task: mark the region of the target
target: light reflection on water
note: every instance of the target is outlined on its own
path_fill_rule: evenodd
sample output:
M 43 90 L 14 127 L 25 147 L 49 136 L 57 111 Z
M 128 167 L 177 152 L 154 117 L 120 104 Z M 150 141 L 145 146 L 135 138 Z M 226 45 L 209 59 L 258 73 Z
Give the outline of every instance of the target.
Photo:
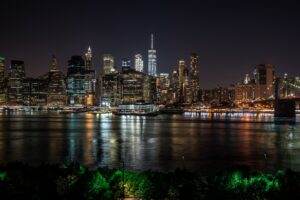
M 121 162 L 125 161 L 125 167 L 132 170 L 142 170 L 151 169 L 168 170 L 183 167 L 194 170 L 200 170 L 217 169 L 234 164 L 244 164 L 259 170 L 271 170 L 281 168 L 291 168 L 295 170 L 300 170 L 300 142 L 299 115 L 295 125 L 287 124 L 274 124 L 272 114 L 234 114 L 186 113 L 182 115 L 160 115 L 156 117 L 114 116 L 110 114 L 97 115 L 91 114 L 76 114 L 62 115 L 55 113 L 33 113 L 29 114 L 19 113 L 8 114 L 0 113 L 0 162 L 13 161 L 17 160 L 27 162 L 31 164 L 38 164 L 42 162 L 51 163 L 70 161 L 77 161 L 92 167 L 102 166 L 115 167 L 121 167 Z

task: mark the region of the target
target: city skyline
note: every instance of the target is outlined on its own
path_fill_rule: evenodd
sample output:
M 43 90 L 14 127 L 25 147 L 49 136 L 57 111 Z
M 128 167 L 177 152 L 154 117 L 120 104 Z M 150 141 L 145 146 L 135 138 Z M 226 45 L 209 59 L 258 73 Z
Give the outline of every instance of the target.
M 299 6 L 294 3 L 261 2 L 255 1 L 245 3 L 229 2 L 200 3 L 195 1 L 183 2 L 142 2 L 132 1 L 128 3 L 114 1 L 110 3 L 91 1 L 70 3 L 66 2 L 46 1 L 42 3 L 28 4 L 16 1 L 9 1 L 1 5 L 5 8 L 1 13 L 3 30 L 0 39 L 2 49 L 0 55 L 10 60 L 16 59 L 25 61 L 27 70 L 29 76 L 35 77 L 44 72 L 48 68 L 50 55 L 55 54 L 59 62 L 59 68 L 66 73 L 67 61 L 71 55 L 81 54 L 91 45 L 93 52 L 93 58 L 94 68 L 99 71 L 103 54 L 110 53 L 115 57 L 115 63 L 121 63 L 121 59 L 125 57 L 131 57 L 139 51 L 146 59 L 149 46 L 149 34 L 154 33 L 158 60 L 158 73 L 165 72 L 171 72 L 181 57 L 187 60 L 190 52 L 197 52 L 199 56 L 200 70 L 200 85 L 204 88 L 211 88 L 217 85 L 229 85 L 234 80 L 238 80 L 258 63 L 270 63 L 275 66 L 277 75 L 282 76 L 286 73 L 298 76 L 299 61 L 296 54 L 299 50 L 299 27 L 295 26 L 299 20 L 297 13 Z M 216 68 L 220 73 L 215 74 Z M 74 13 L 82 13 L 75 16 Z M 110 11 L 115 14 L 109 15 Z M 13 16 L 10 11 L 14 11 Z

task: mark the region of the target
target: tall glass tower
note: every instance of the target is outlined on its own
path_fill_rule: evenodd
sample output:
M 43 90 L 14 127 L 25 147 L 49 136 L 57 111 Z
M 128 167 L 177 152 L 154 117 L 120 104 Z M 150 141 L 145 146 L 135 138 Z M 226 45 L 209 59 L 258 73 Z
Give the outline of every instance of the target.
M 144 63 L 142 57 L 142 55 L 140 54 L 136 54 L 135 57 L 135 70 L 141 72 L 143 72 L 143 67 Z
M 151 36 L 151 47 L 148 51 L 148 74 L 152 76 L 157 76 L 157 63 L 156 50 L 154 48 L 154 37 L 152 33 Z

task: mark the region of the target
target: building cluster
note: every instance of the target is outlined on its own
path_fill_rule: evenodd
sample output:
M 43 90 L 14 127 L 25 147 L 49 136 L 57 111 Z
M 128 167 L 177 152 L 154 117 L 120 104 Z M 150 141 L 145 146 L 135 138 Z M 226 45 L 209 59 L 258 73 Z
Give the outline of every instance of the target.
M 234 100 L 237 105 L 249 105 L 249 102 L 267 102 L 268 100 L 273 101 L 275 97 L 275 91 L 276 89 L 275 82 L 278 81 L 278 85 L 277 90 L 280 98 L 294 98 L 300 96 L 300 82 L 299 77 L 287 77 L 286 73 L 283 78 L 277 77 L 275 75 L 275 67 L 271 64 L 261 64 L 256 66 L 253 72 L 252 78 L 249 74 L 246 74 L 244 79 L 242 82 L 235 85 L 235 96 Z
M 142 54 L 139 53 L 135 55 L 133 65 L 129 58 L 122 59 L 120 69 L 116 66 L 114 58 L 111 54 L 103 54 L 103 65 L 100 74 L 97 74 L 93 66 L 93 56 L 90 46 L 87 51 L 83 56 L 79 55 L 72 56 L 68 62 L 66 75 L 58 69 L 58 62 L 55 56 L 52 57 L 51 64 L 47 73 L 37 78 L 27 78 L 25 71 L 25 66 L 24 61 L 12 60 L 6 77 L 5 72 L 5 66 L 6 62 L 5 58 L 0 57 L 0 105 L 5 105 L 12 106 L 16 105 L 57 107 L 66 106 L 107 106 L 105 107 L 117 106 L 121 104 L 133 104 L 140 101 L 147 103 L 189 105 L 225 106 L 240 105 L 255 101 L 262 101 L 274 98 L 275 85 L 274 87 L 275 73 L 274 65 L 268 64 L 261 64 L 256 66 L 252 76 L 247 74 L 242 82 L 228 87 L 224 87 L 218 86 L 212 89 L 200 89 L 199 74 L 199 56 L 195 53 L 191 53 L 188 62 L 183 59 L 179 60 L 178 64 L 171 73 L 157 73 L 157 56 L 154 47 L 154 39 L 151 34 L 151 45 L 148 51 L 147 74 L 145 71 L 145 64 Z M 281 97 L 289 98 L 300 95 L 300 82 L 299 77 L 291 78 L 286 76 L 280 79 L 279 91 Z
M 87 51 L 83 56 L 79 55 L 72 56 L 68 62 L 66 75 L 58 69 L 58 62 L 55 56 L 52 57 L 49 71 L 45 74 L 37 78 L 27 78 L 25 71 L 25 66 L 24 61 L 12 60 L 10 64 L 7 76 L 5 76 L 5 58 L 0 57 L 0 104 L 11 106 L 21 105 L 30 106 L 48 106 L 52 107 L 69 106 L 117 106 L 121 104 L 133 104 L 139 101 L 147 103 L 174 104 L 172 103 L 195 103 L 201 101 L 201 96 L 199 80 L 199 59 L 198 55 L 194 53 L 190 55 L 189 67 L 186 66 L 185 61 L 181 59 L 178 66 L 173 72 L 171 77 L 166 73 L 157 74 L 157 56 L 154 47 L 154 38 L 151 34 L 151 43 L 148 52 L 148 70 L 146 74 L 145 69 L 145 64 L 141 53 L 134 55 L 134 66 L 132 66 L 131 60 L 127 58 L 122 59 L 121 66 L 121 70 L 116 66 L 114 58 L 111 54 L 103 54 L 103 68 L 98 76 L 93 66 L 93 56 L 90 46 Z

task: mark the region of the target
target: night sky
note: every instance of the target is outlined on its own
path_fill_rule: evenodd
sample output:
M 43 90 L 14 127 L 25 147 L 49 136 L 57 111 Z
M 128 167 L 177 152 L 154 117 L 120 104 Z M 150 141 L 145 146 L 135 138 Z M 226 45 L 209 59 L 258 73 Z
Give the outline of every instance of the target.
M 291 76 L 300 76 L 300 6 L 293 2 L 283 1 L 277 3 L 270 1 L 230 1 L 196 1 L 142 0 L 138 1 L 132 0 L 113 1 L 91 0 L 74 1 L 52 0 L 11 0 L 1 3 L 0 55 L 7 58 L 7 68 L 11 59 L 25 60 L 26 74 L 35 77 L 43 74 L 49 70 L 50 60 L 53 53 L 57 56 L 60 70 L 66 71 L 67 62 L 72 55 L 84 54 L 90 44 L 92 49 L 94 58 L 94 66 L 98 72 L 102 69 L 102 54 L 107 53 L 112 53 L 116 60 L 116 65 L 120 67 L 122 58 L 127 57 L 133 58 L 134 53 L 142 53 L 147 67 L 147 50 L 150 46 L 150 33 L 155 35 L 155 46 L 158 58 L 158 72 L 170 72 L 177 64 L 179 58 L 188 59 L 190 52 L 197 52 L 200 58 L 201 88 L 212 88 L 218 84 L 224 86 L 240 81 L 246 73 L 252 73 L 255 65 L 262 63 L 270 63 L 275 65 L 277 75 L 282 76 L 285 71 Z

